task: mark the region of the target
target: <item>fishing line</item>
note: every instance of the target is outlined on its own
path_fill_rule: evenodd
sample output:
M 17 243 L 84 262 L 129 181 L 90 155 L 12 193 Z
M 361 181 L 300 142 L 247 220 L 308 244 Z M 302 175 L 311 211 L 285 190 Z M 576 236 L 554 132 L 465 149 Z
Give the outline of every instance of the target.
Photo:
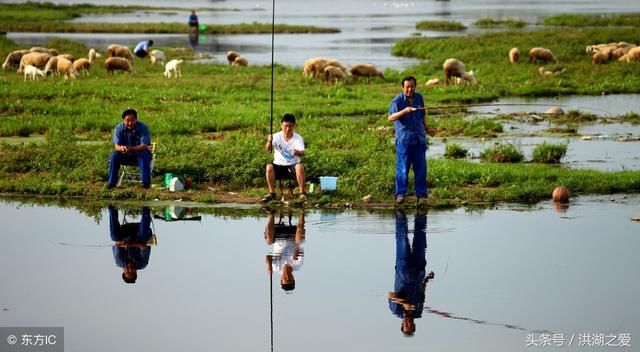
M 273 135 L 273 116 L 274 94 L 274 47 L 275 25 L 275 0 L 272 0 L 272 21 L 271 44 L 271 81 L 270 104 L 270 136 Z M 273 152 L 273 148 L 270 148 L 272 152 Z

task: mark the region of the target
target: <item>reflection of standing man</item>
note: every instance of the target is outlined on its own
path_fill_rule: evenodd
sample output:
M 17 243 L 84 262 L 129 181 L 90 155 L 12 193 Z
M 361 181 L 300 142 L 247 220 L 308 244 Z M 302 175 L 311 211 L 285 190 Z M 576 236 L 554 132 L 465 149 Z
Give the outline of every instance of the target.
M 434 277 L 434 273 L 430 271 L 429 275 L 425 275 L 426 261 L 426 232 L 427 218 L 426 214 L 417 213 L 415 220 L 414 237 L 411 245 L 409 244 L 407 218 L 403 212 L 397 211 L 396 216 L 396 256 L 394 292 L 388 294 L 390 310 L 397 316 L 403 319 L 401 329 L 405 336 L 412 336 L 415 332 L 415 326 L 414 319 L 422 316 L 427 282 Z
M 289 224 L 283 223 L 281 214 L 279 224 L 275 224 L 274 214 L 270 211 L 265 231 L 265 239 L 268 245 L 272 245 L 271 253 L 266 256 L 267 269 L 270 275 L 273 271 L 280 272 L 281 276 L 280 280 L 282 289 L 286 291 L 290 291 L 295 289 L 295 280 L 293 272 L 300 270 L 303 263 L 303 258 L 304 254 L 301 245 L 304 241 L 305 237 L 305 228 L 304 211 L 300 210 L 299 220 L 297 225 L 291 225 L 291 214 L 289 214 Z
M 143 269 L 148 265 L 151 248 L 148 243 L 152 235 L 151 224 L 151 216 L 149 207 L 143 207 L 141 221 L 139 222 L 126 223 L 123 218 L 123 224 L 120 224 L 118 217 L 118 210 L 114 207 L 110 205 L 109 210 L 111 239 L 115 242 L 112 248 L 115 262 L 119 267 L 123 268 L 122 279 L 127 283 L 135 283 L 137 278 L 137 270 Z

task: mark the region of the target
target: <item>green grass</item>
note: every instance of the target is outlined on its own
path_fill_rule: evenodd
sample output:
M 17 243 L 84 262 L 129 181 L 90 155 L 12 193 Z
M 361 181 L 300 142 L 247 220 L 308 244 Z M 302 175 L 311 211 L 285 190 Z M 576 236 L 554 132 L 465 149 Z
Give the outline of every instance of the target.
M 0 4 L 0 32 L 49 32 L 72 33 L 156 33 L 160 34 L 171 33 L 188 33 L 188 27 L 183 23 L 75 23 L 66 21 L 89 14 L 121 13 L 144 10 L 149 11 L 186 10 L 182 8 L 166 8 L 142 6 L 100 6 L 88 4 L 78 4 L 70 5 L 34 2 L 20 3 Z M 270 23 L 255 23 L 225 24 L 204 24 L 207 28 L 200 33 L 207 34 L 250 34 L 271 33 L 272 27 Z M 326 28 L 311 26 L 277 24 L 274 29 L 276 33 L 339 33 L 338 28 Z M 231 11 L 227 9 L 218 9 L 222 11 Z
M 35 82 L 26 82 L 13 71 L 0 71 L 0 136 L 11 137 L 12 143 L 0 143 L 0 193 L 139 200 L 180 198 L 212 203 L 221 201 L 207 190 L 210 186 L 256 197 L 265 191 L 264 166 L 273 157 L 262 150 L 269 130 L 270 66 L 229 67 L 226 63 L 200 64 L 187 61 L 182 66 L 183 78 L 168 80 L 162 76 L 163 67 L 151 65 L 148 60 L 136 60 L 136 74 L 106 75 L 101 57 L 92 69 L 91 76 L 68 82 L 56 76 Z M 403 75 L 415 72 L 421 81 L 428 73 L 419 70 L 423 65 L 403 72 L 385 69 L 385 80 L 331 85 L 303 77 L 301 67 L 275 67 L 274 119 L 289 111 L 298 117 L 297 131 L 305 138 L 307 150 L 304 161 L 309 181 L 317 183 L 320 176 L 335 175 L 340 177 L 340 187 L 334 195 L 312 197 L 312 201 L 333 204 L 342 200 L 353 201 L 370 194 L 377 200 L 390 200 L 394 190 L 395 160 L 392 124 L 387 121 L 388 103 L 399 91 L 398 83 Z M 532 201 L 548 198 L 552 181 L 570 185 L 573 194 L 627 192 L 640 192 L 640 171 L 606 173 L 581 170 L 567 170 L 549 165 L 476 163 L 450 160 L 429 160 L 429 181 L 431 204 L 442 206 L 458 204 L 462 201 Z M 113 128 L 121 120 L 120 113 L 127 107 L 137 108 L 141 120 L 150 126 L 153 139 L 160 142 L 153 182 L 160 185 L 164 172 L 187 175 L 195 181 L 192 193 L 166 193 L 157 188 L 144 193 L 135 188 L 104 190 Z M 444 134 L 483 136 L 501 133 L 501 125 L 489 119 L 471 119 L 429 112 L 429 125 Z M 444 86 L 429 91 L 428 105 L 485 98 L 496 93 L 481 85 L 477 87 Z M 87 49 L 75 42 L 59 40 L 45 44 L 80 57 L 86 55 Z M 159 48 L 167 51 L 169 59 L 192 56 L 188 49 Z M 0 37 L 0 56 L 20 46 Z M 19 144 L 14 141 L 35 134 L 45 136 Z M 501 63 L 485 64 L 497 71 L 506 71 Z M 505 86 L 506 94 L 517 94 L 520 88 Z
M 508 20 L 496 20 L 489 18 L 478 19 L 474 24 L 475 26 L 483 28 L 499 27 L 522 28 L 526 26 L 527 22 L 523 20 L 510 19 Z
M 545 19 L 542 23 L 543 25 L 552 26 L 581 27 L 616 27 L 621 26 L 636 27 L 640 27 L 640 13 L 630 13 L 626 14 L 607 14 L 593 15 L 571 14 L 561 14 L 552 16 Z
M 567 149 L 567 144 L 553 144 L 544 142 L 544 143 L 535 147 L 532 154 L 532 161 L 536 163 L 540 163 L 555 164 L 560 163 L 561 159 L 566 155 Z
M 465 158 L 468 154 L 468 150 L 461 146 L 460 144 L 456 143 L 447 143 L 445 149 L 445 157 L 449 159 L 458 159 Z
M 482 160 L 491 162 L 500 163 L 516 163 L 521 162 L 524 158 L 523 153 L 517 149 L 514 145 L 510 144 L 498 144 L 488 148 L 481 152 L 480 157 Z
M 467 29 L 462 23 L 455 21 L 421 21 L 416 24 L 416 29 L 421 30 L 445 31 L 461 31 Z
M 608 65 L 592 65 L 590 56 L 584 52 L 586 46 L 594 43 L 618 41 L 626 41 L 632 43 L 640 43 L 640 31 L 628 28 L 599 28 L 589 29 L 546 30 L 522 32 L 517 31 L 495 32 L 463 37 L 441 38 L 409 38 L 395 43 L 392 49 L 394 55 L 419 58 L 425 60 L 411 70 L 416 73 L 419 83 L 434 78 L 444 79 L 442 64 L 446 59 L 454 57 L 464 62 L 467 70 L 474 70 L 479 83 L 474 87 L 461 86 L 457 87 L 440 86 L 429 90 L 434 93 L 442 100 L 461 101 L 470 102 L 508 96 L 549 96 L 575 94 L 598 95 L 605 93 L 640 93 L 640 75 L 635 74 L 640 67 L 640 62 L 623 63 L 615 61 Z M 518 47 L 522 53 L 526 53 L 533 47 L 546 47 L 553 51 L 559 60 L 560 65 L 545 65 L 546 69 L 563 68 L 567 70 L 563 75 L 541 76 L 537 70 L 539 66 L 527 63 L 526 54 L 518 64 L 511 64 L 508 60 L 508 52 L 513 47 Z

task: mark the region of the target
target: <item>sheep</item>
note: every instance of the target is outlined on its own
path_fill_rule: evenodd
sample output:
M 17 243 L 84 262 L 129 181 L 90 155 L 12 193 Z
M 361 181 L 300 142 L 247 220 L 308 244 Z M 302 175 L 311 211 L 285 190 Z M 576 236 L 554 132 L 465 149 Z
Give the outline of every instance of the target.
M 72 62 L 75 61 L 75 57 L 71 54 L 59 54 L 61 55 L 57 55 L 57 57 L 62 58 L 64 58 Z
M 37 80 L 37 76 L 45 77 L 46 76 L 45 72 L 36 67 L 31 65 L 27 65 L 24 69 L 24 81 L 26 82 L 28 76 L 30 77 L 32 81 Z
M 57 70 L 58 74 L 63 73 L 64 73 L 64 77 L 66 81 L 70 76 L 70 78 L 75 80 L 78 76 L 78 72 L 74 67 L 72 62 L 64 57 L 58 56 L 57 66 Z
M 51 56 L 55 56 L 59 55 L 59 51 L 56 49 L 52 49 L 40 47 L 33 47 L 28 51 L 32 52 L 47 53 L 51 55 Z
M 460 79 L 453 82 L 456 84 L 468 83 L 470 85 L 477 85 L 477 80 L 473 71 L 466 72 L 465 66 L 463 62 L 454 58 L 448 58 L 443 64 L 443 69 L 445 76 L 445 80 L 448 85 L 453 77 L 457 77 Z
M 535 64 L 539 61 L 545 63 L 552 63 L 557 64 L 558 60 L 552 52 L 551 50 L 544 48 L 538 47 L 534 47 L 529 52 L 529 58 L 531 63 Z
M 315 62 L 319 58 L 311 58 L 306 61 L 305 61 L 303 69 L 303 76 L 308 77 L 309 75 L 313 75 L 315 76 L 314 68 Z
M 47 62 L 51 57 L 50 53 L 31 52 L 22 56 L 19 67 L 17 71 L 18 73 L 22 73 L 24 68 L 28 65 L 31 65 L 40 68 L 44 68 Z
M 334 80 L 336 84 L 340 79 L 340 81 L 344 81 L 347 79 L 346 75 L 343 70 L 339 67 L 331 65 L 330 65 L 324 68 L 325 81 Z
M 24 49 L 20 49 L 22 50 L 15 50 L 8 54 L 2 66 L 3 70 L 5 70 L 15 66 L 18 66 L 23 55 L 30 52 L 31 51 Z
M 240 56 L 239 54 L 233 51 L 228 51 L 226 55 L 226 57 L 228 61 L 229 65 L 232 65 L 234 62 L 236 58 Z
M 513 47 L 509 52 L 508 56 L 509 58 L 509 60 L 512 64 L 517 62 L 518 61 L 520 56 L 520 52 L 518 48 L 517 47 Z
M 610 52 L 610 55 L 612 59 L 618 59 L 626 54 L 632 49 L 636 46 L 634 45 L 630 45 L 628 46 L 618 47 Z
M 160 64 L 165 64 L 166 59 L 166 55 L 163 51 L 155 49 L 151 51 L 149 55 L 150 55 L 151 65 L 155 65 L 156 62 Z
M 350 72 L 353 77 L 354 82 L 358 80 L 360 76 L 361 77 L 367 77 L 367 81 L 368 83 L 371 77 L 379 77 L 384 80 L 384 77 L 383 73 L 377 70 L 374 65 L 370 64 L 355 64 L 351 66 Z
M 115 57 L 119 57 L 124 58 L 129 61 L 130 65 L 133 66 L 134 64 L 134 58 L 129 47 L 116 44 L 112 44 L 107 47 L 108 54 L 108 58 Z
M 176 78 L 181 77 L 181 72 L 180 67 L 182 63 L 185 60 L 179 59 L 180 60 L 176 59 L 169 61 L 165 66 L 165 70 L 163 74 L 166 78 L 171 78 L 172 72 L 174 73 L 175 77 Z
M 554 69 L 553 71 L 545 69 L 542 65 L 538 70 L 538 72 L 542 75 L 546 76 L 553 75 L 558 75 L 562 74 L 566 72 L 566 68 L 559 69 L 559 68 Z
M 104 66 L 108 74 L 118 70 L 126 71 L 133 75 L 133 68 L 131 64 L 127 59 L 120 57 L 110 57 L 105 60 Z
M 624 62 L 639 61 L 640 61 L 640 47 L 634 47 L 630 50 L 624 55 L 617 60 Z
M 430 87 L 440 85 L 444 82 L 438 78 L 432 78 L 434 79 L 429 79 L 425 84 L 426 87 Z
M 89 73 L 89 69 L 94 60 L 101 55 L 94 50 L 96 49 L 91 48 L 88 54 L 88 58 L 80 58 L 76 60 L 73 62 L 73 66 L 78 73 L 80 73 L 88 75 Z
M 592 64 L 607 64 L 610 58 L 610 52 L 608 51 L 597 51 L 593 54 L 592 59 Z
M 237 56 L 234 60 L 232 64 L 232 66 L 237 67 L 243 66 L 247 66 L 248 64 L 248 63 L 247 59 L 241 56 Z
M 58 73 L 57 66 L 58 60 L 58 56 L 52 56 L 47 62 L 44 68 L 44 72 L 48 75 L 51 71 L 52 72 L 56 74 Z

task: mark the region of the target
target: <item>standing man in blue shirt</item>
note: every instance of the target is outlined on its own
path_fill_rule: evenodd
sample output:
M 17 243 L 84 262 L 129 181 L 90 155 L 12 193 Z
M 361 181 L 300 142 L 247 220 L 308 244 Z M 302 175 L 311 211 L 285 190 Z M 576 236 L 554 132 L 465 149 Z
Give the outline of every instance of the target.
M 122 114 L 122 122 L 115 127 L 113 135 L 114 150 L 111 155 L 110 162 L 109 178 L 107 188 L 114 188 L 117 182 L 119 170 L 121 165 L 138 165 L 141 171 L 142 181 L 144 189 L 150 187 L 151 172 L 150 165 L 152 157 L 149 147 L 151 143 L 151 138 L 148 127 L 143 123 L 138 121 L 136 109 L 127 109 Z
M 134 50 L 134 54 L 139 57 L 142 58 L 146 57 L 149 53 L 149 48 L 154 44 L 153 40 L 146 40 L 140 42 L 135 46 Z
M 426 116 L 424 100 L 421 94 L 416 92 L 417 80 L 412 76 L 405 76 L 402 81 L 402 93 L 396 96 L 390 104 L 388 120 L 394 122 L 396 142 L 396 163 L 395 202 L 397 206 L 404 203 L 408 186 L 408 177 L 410 168 L 413 164 L 415 184 L 415 194 L 419 206 L 427 197 L 426 128 Z

